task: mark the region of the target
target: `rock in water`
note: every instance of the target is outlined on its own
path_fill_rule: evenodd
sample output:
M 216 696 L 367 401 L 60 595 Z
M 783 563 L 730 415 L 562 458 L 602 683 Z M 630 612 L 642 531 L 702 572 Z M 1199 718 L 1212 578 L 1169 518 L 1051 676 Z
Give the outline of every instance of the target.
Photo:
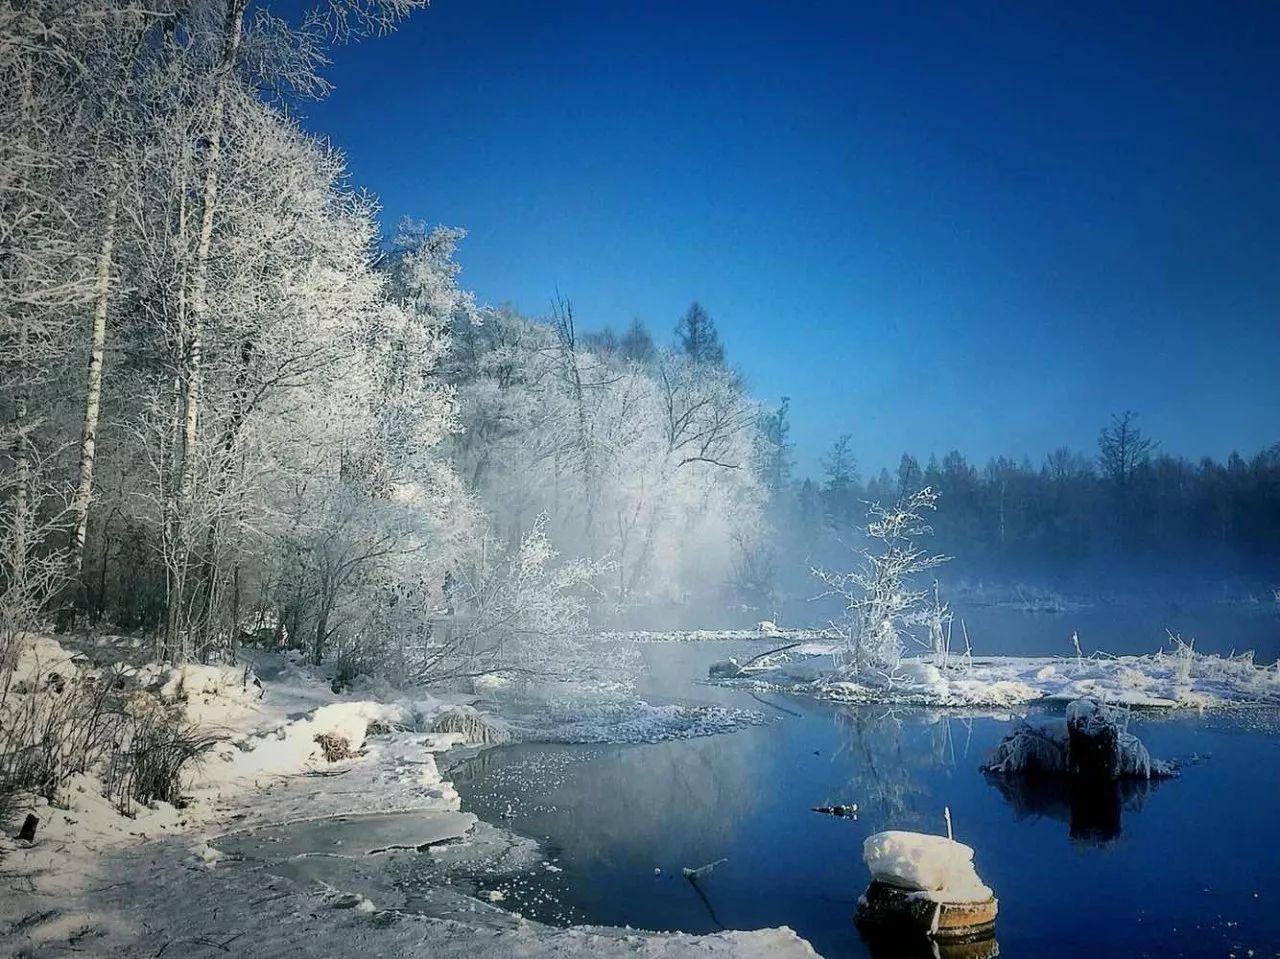
M 1149 780 L 1174 776 L 1177 771 L 1175 764 L 1154 759 L 1136 736 L 1124 729 L 1112 708 L 1092 697 L 1085 697 L 1068 704 L 1065 720 L 1056 720 L 1037 727 L 1023 722 L 1001 741 L 983 769 L 987 772 L 1002 774 L 1052 775 L 1066 774 L 1083 781 L 1113 781 L 1129 777 Z
M 37 827 L 40 821 L 36 815 L 28 813 L 16 838 L 23 841 L 34 842 Z

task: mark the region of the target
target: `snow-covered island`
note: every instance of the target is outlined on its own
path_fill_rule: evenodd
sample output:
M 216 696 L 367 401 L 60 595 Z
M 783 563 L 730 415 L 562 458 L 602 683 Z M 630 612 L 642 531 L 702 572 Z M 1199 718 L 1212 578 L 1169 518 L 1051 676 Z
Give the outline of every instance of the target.
M 1188 644 L 1144 655 L 1106 655 L 1042 657 L 994 656 L 936 657 L 931 654 L 903 657 L 895 663 L 852 674 L 843 665 L 844 643 L 837 641 L 804 641 L 792 648 L 748 663 L 726 661 L 712 666 L 712 680 L 755 688 L 784 690 L 845 702 L 893 702 L 908 705 L 1005 708 L 1040 702 L 1064 703 L 1091 696 L 1112 704 L 1152 708 L 1214 708 L 1245 705 L 1280 706 L 1280 664 L 1259 665 L 1250 654 L 1232 656 L 1198 653 Z

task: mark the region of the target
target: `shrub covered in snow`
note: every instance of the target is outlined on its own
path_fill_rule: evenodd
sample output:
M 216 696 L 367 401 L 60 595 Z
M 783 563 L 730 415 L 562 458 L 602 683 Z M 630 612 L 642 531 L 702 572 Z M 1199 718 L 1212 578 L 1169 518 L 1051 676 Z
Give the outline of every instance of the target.
M 494 718 L 481 713 L 473 707 L 464 705 L 447 707 L 437 715 L 430 727 L 432 732 L 460 734 L 468 744 L 496 745 L 509 742 L 512 738 L 511 733 L 507 726 Z
M 133 803 L 177 802 L 194 761 L 215 743 L 217 738 L 197 730 L 176 702 L 182 678 L 170 676 L 159 688 L 159 697 L 140 688 L 152 678 L 151 673 L 120 667 L 97 669 L 86 658 L 68 651 L 50 637 L 33 637 L 14 664 L 0 695 L 0 793 L 30 792 L 52 803 L 61 802 L 67 782 L 89 773 L 100 778 L 103 792 L 122 812 L 131 813 Z M 198 671 L 215 667 L 188 667 Z
M 1064 774 L 1067 770 L 1066 752 L 1067 738 L 1065 722 L 1045 725 L 1034 725 L 1022 722 L 997 745 L 984 770 L 995 773 Z
M 1044 774 L 1097 773 L 1111 779 L 1126 777 L 1149 779 L 1176 775 L 1174 764 L 1154 759 L 1140 740 L 1122 726 L 1122 716 L 1113 708 L 1094 698 L 1083 698 L 1069 703 L 1066 719 L 1038 726 L 1022 723 L 1003 739 L 984 768 L 989 772 L 1007 774 Z

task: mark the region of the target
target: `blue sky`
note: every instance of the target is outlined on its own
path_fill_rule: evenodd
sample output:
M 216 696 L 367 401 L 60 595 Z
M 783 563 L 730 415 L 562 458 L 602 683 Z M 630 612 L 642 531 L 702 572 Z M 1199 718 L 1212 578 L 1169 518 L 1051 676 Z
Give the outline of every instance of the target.
M 304 108 L 304 123 L 347 153 L 354 182 L 379 194 L 389 227 L 403 215 L 465 227 L 464 280 L 484 300 L 541 314 L 558 286 L 590 327 L 644 319 L 664 340 L 692 299 L 701 301 L 718 323 L 730 357 L 762 400 L 790 395 L 800 464 L 811 469 L 833 437 L 848 431 L 866 470 L 895 462 L 902 451 L 1039 457 L 1061 443 L 1089 451 L 1109 413 L 1131 407 L 1166 450 L 1196 456 L 1255 451 L 1280 435 L 1280 4 L 817 3 L 437 0 L 393 35 L 336 51 L 331 98 Z

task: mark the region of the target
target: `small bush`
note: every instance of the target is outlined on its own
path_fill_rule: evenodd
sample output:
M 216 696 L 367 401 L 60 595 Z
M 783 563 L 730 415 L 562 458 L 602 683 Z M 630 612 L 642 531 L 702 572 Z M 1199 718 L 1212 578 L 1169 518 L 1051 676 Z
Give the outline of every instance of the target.
M 331 763 L 353 758 L 358 754 L 352 748 L 349 740 L 345 737 L 327 733 L 322 733 L 315 736 L 315 742 L 320 745 L 323 754 L 326 760 Z
M 196 726 L 179 720 L 163 708 L 154 708 L 139 712 L 126 722 L 121 740 L 115 744 L 108 766 L 104 791 L 124 814 L 131 815 L 133 801 L 146 805 L 161 801 L 181 807 L 184 803 L 182 792 L 185 776 L 195 761 L 220 740 L 216 737 L 200 732 Z
M 430 731 L 440 733 L 457 733 L 463 735 L 467 742 L 486 745 L 498 745 L 510 742 L 511 736 L 508 730 L 471 707 L 460 706 L 449 708 L 440 713 L 432 723 Z
M 12 684 L 0 705 L 0 817 L 21 793 L 32 792 L 57 806 L 64 801 L 63 791 L 70 777 L 83 773 L 101 773 L 104 793 L 124 814 L 132 814 L 132 804 L 162 801 L 180 804 L 184 775 L 194 761 L 218 740 L 183 722 L 149 693 L 130 689 L 129 673 L 119 668 L 99 672 L 42 670 Z
M 30 790 L 55 805 L 61 803 L 61 790 L 69 778 L 94 768 L 118 737 L 122 718 L 119 712 L 115 672 L 97 676 L 64 677 L 54 671 L 32 677 L 22 694 L 11 688 L 0 709 L 0 792 L 16 793 Z

